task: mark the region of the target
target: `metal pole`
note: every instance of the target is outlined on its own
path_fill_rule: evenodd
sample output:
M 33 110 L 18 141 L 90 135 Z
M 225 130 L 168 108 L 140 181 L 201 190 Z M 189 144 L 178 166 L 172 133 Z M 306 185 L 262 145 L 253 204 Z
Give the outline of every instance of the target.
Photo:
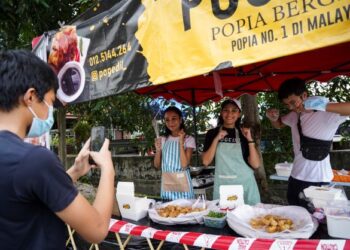
M 196 146 L 196 151 L 195 160 L 196 166 L 199 166 L 199 160 L 198 143 L 197 125 L 196 111 L 195 110 L 196 105 L 195 94 L 195 90 L 193 89 L 191 90 L 192 94 L 192 111 L 193 115 L 194 129 L 194 134 Z
M 65 113 L 66 115 L 66 110 L 64 107 L 60 107 L 59 109 L 58 107 L 57 118 L 58 127 L 59 139 L 59 144 L 58 151 L 59 157 L 62 163 L 65 167 L 67 169 L 68 169 L 67 162 L 66 140 L 65 138 L 66 136 L 66 120 Z

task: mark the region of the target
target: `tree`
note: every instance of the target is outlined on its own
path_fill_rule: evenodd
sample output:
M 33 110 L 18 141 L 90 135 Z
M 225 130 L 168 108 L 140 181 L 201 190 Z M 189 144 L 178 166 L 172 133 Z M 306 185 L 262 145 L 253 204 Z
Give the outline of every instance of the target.
M 67 111 L 78 117 L 80 122 L 86 122 L 92 126 L 97 125 L 102 125 L 108 128 L 115 128 L 132 133 L 138 133 L 142 135 L 146 148 L 152 147 L 154 143 L 155 133 L 152 124 L 152 119 L 157 115 L 156 119 L 160 122 L 160 132 L 164 132 L 165 125 L 162 118 L 165 108 L 172 105 L 177 105 L 182 110 L 185 122 L 187 133 L 194 135 L 195 133 L 194 127 L 193 111 L 191 106 L 186 105 L 163 99 L 159 99 L 155 100 L 150 97 L 137 95 L 133 92 L 129 92 L 124 94 L 113 96 L 103 98 L 84 103 L 77 104 L 69 106 Z M 210 119 L 210 115 L 216 106 L 213 102 L 207 102 L 200 107 L 196 108 L 196 113 L 197 121 L 196 123 L 197 131 L 205 132 L 208 127 L 208 123 Z
M 68 23 L 76 16 L 84 11 L 96 1 L 90 0 L 79 0 L 75 1 L 69 0 L 35 0 L 31 1 L 11 0 L 0 0 L 0 49 L 9 49 L 22 48 L 31 49 L 31 42 L 33 38 L 40 35 L 49 30 L 55 30 L 60 27 L 57 21 Z
M 262 163 L 256 173 L 258 182 L 260 185 L 263 192 L 262 193 L 266 192 L 268 188 L 265 169 L 264 166 L 263 159 L 260 148 L 261 136 L 261 126 L 258 107 L 257 101 L 257 97 L 255 96 L 247 95 L 243 95 L 241 99 L 242 101 L 242 114 L 244 115 L 244 119 L 242 115 L 242 118 L 243 122 L 250 127 L 251 127 L 253 137 L 256 142 L 256 146 L 258 147 L 258 150 L 261 162 Z
M 350 92 L 349 94 L 350 89 L 349 85 L 350 81 L 350 77 L 346 76 L 337 76 L 329 81 L 329 82 L 320 83 L 317 81 L 311 81 L 308 85 L 308 91 L 314 95 L 320 96 L 324 96 L 329 97 L 330 101 L 339 102 L 349 102 L 350 100 Z

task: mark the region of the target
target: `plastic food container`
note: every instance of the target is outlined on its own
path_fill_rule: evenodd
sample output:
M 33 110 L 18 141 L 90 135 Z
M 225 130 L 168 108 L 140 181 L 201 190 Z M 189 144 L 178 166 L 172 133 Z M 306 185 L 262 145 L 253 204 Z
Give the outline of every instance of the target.
M 211 217 L 207 216 L 204 216 L 204 222 L 205 226 L 210 227 L 219 228 L 223 228 L 226 224 L 226 213 L 225 216 L 224 216 L 220 218 Z
M 307 198 L 311 199 L 311 200 L 313 204 L 316 208 L 325 208 L 330 204 L 333 202 L 346 202 L 347 198 L 345 193 L 342 189 L 331 187 L 325 187 L 311 186 L 303 190 L 304 193 Z
M 350 202 L 348 201 L 343 201 L 341 202 L 333 202 L 327 205 L 325 209 L 325 211 L 327 223 L 328 234 L 333 237 L 350 239 Z
M 286 162 L 284 163 L 277 163 L 275 166 L 276 172 L 278 176 L 290 177 L 288 176 L 290 176 L 293 164 L 291 163 Z

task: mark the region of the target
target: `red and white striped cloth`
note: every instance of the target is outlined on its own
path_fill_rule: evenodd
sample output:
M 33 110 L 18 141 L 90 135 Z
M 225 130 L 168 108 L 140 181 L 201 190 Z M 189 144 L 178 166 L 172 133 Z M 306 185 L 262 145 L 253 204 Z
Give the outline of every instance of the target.
M 136 225 L 125 221 L 112 219 L 111 218 L 109 231 L 124 234 L 143 237 L 153 239 L 193 246 L 216 249 L 236 249 L 243 250 L 254 249 L 287 250 L 294 250 L 298 249 L 303 250 L 307 249 L 308 250 L 314 249 L 321 250 L 350 250 L 350 240 L 312 240 L 280 239 L 268 239 L 242 238 L 229 236 L 206 234 L 194 232 L 181 232 L 155 229 L 151 227 Z

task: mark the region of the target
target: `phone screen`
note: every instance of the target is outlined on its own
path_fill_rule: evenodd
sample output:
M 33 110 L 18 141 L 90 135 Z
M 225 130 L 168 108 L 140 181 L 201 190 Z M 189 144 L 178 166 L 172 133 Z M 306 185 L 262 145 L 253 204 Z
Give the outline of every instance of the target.
M 98 152 L 101 148 L 104 142 L 105 138 L 105 129 L 103 126 L 99 126 L 97 127 L 93 127 L 91 131 L 91 139 L 90 150 L 92 151 L 96 151 Z
M 96 126 L 98 127 L 93 127 L 91 130 L 91 136 L 90 147 L 90 151 L 96 151 L 96 152 L 100 151 L 101 148 L 104 142 L 106 134 L 105 127 L 101 126 Z M 94 161 L 90 158 L 89 160 L 90 164 L 94 164 Z

